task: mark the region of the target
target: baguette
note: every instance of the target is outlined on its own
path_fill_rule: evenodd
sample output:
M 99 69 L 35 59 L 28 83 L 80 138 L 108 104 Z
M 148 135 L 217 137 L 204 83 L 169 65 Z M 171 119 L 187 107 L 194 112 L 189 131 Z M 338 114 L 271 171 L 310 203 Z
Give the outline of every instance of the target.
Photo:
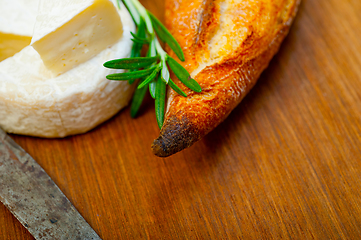
M 168 89 L 167 109 L 164 123 L 159 136 L 152 144 L 153 153 L 160 157 L 167 157 L 190 146 L 199 140 L 221 123 L 242 100 L 255 84 L 261 73 L 267 66 L 280 47 L 281 43 L 286 36 L 301 0 L 195 0 L 166 0 L 166 7 L 165 18 L 166 26 L 180 44 L 184 52 L 186 61 L 181 63 L 202 88 L 202 93 L 197 93 L 188 89 L 172 74 L 172 78 L 189 97 L 185 98 L 175 93 L 172 89 Z M 174 57 L 174 53 L 169 54 Z

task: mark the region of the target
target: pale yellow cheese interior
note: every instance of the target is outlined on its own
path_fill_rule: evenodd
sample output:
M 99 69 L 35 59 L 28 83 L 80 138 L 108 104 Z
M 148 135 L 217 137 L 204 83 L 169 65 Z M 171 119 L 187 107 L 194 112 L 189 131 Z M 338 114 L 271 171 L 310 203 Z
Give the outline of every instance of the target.
M 19 51 L 30 44 L 31 40 L 31 37 L 15 35 L 13 34 L 9 34 L 0 32 L 0 62 L 5 59 L 12 56 Z
M 116 8 L 112 2 L 108 0 L 74 0 L 69 4 L 80 5 L 90 4 L 86 8 L 72 17 L 73 12 L 69 13 L 64 6 L 57 6 L 53 0 L 45 0 L 40 2 L 39 11 L 32 41 L 32 45 L 41 57 L 45 66 L 55 74 L 60 74 L 65 72 L 88 60 L 107 48 L 118 42 L 121 37 L 123 32 L 122 23 Z M 68 16 L 62 16 L 62 11 L 65 15 L 69 14 L 70 20 L 65 23 L 61 22 Z M 48 13 L 49 7 L 53 12 Z M 59 26 L 55 27 L 57 22 Z M 70 3 L 63 3 L 66 5 Z

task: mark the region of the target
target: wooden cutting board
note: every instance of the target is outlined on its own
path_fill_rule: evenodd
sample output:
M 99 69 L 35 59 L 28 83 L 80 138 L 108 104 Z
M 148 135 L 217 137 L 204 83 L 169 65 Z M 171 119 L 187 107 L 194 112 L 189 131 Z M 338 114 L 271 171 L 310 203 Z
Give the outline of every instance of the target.
M 255 87 L 224 123 L 192 147 L 167 159 L 153 157 L 149 146 L 158 133 L 153 103 L 145 104 L 142 108 L 140 116 L 134 120 L 129 117 L 129 109 L 121 111 L 117 116 L 87 134 L 58 140 L 50 140 L 19 136 L 12 137 L 39 162 L 89 223 L 103 239 L 314 239 L 358 239 L 361 235 L 361 33 L 361 0 L 342 1 L 336 0 L 303 0 L 299 13 L 289 35 L 276 56 Z M 31 235 L 23 228 L 4 206 L 0 205 L 0 239 L 32 239 Z M 163 0 L 143 0 L 144 5 L 162 19 L 164 7 Z

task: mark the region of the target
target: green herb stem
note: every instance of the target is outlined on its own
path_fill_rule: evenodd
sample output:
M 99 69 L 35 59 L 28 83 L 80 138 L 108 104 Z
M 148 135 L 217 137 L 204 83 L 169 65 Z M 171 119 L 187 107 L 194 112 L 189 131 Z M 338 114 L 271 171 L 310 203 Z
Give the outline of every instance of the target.
M 168 45 L 182 62 L 185 60 L 183 52 L 179 44 L 162 23 L 152 14 L 143 7 L 138 0 L 122 0 L 124 4 L 129 11 L 137 27 L 137 33 L 131 33 L 134 44 L 131 50 L 130 58 L 112 60 L 104 63 L 104 67 L 115 69 L 128 69 L 128 72 L 111 74 L 105 77 L 110 80 L 128 80 L 131 85 L 138 79 L 140 80 L 133 96 L 131 107 L 131 116 L 135 117 L 144 98 L 148 87 L 150 94 L 155 101 L 155 107 L 156 117 L 159 128 L 163 126 L 165 106 L 166 85 L 169 85 L 175 92 L 184 97 L 188 97 L 170 78 L 169 67 L 183 84 L 195 92 L 201 92 L 201 87 L 190 75 L 185 68 L 165 52 L 159 40 Z M 140 57 L 142 51 L 143 45 L 149 45 L 148 51 L 146 57 Z M 122 6 L 119 4 L 121 0 L 118 0 L 118 6 Z
M 146 9 L 140 4 L 138 0 L 131 0 L 134 5 L 134 7 L 138 10 L 139 14 L 145 21 L 147 29 L 149 33 L 149 34 L 153 34 L 154 31 L 153 28 L 152 22 L 148 14 Z

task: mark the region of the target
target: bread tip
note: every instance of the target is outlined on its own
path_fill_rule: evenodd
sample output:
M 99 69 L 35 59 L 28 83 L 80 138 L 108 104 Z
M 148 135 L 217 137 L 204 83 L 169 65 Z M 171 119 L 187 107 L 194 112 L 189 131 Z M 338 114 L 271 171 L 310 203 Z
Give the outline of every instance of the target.
M 168 157 L 184 149 L 190 147 L 194 143 L 200 139 L 200 135 L 199 135 L 197 130 L 189 120 L 184 116 L 180 119 L 174 116 L 167 119 L 162 128 L 159 137 L 153 141 L 153 143 L 151 147 L 154 154 L 159 157 Z
M 160 139 L 162 138 L 158 138 L 154 140 L 151 147 L 154 155 L 158 156 L 159 157 L 168 157 L 173 154 L 169 151 L 164 143 L 165 142 Z

